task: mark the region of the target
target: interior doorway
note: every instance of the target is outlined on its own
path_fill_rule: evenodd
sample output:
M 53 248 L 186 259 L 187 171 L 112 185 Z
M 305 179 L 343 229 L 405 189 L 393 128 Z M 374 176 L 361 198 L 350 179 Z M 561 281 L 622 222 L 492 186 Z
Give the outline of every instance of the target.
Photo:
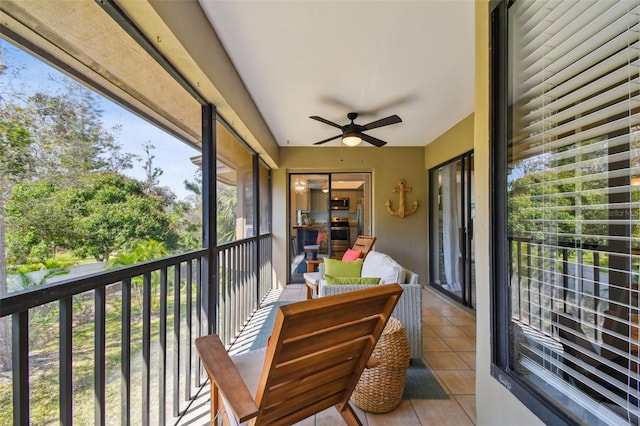
M 358 235 L 370 235 L 372 231 L 371 226 L 371 173 L 291 173 L 289 177 L 290 210 L 289 219 L 289 230 L 290 240 L 288 257 L 290 265 L 290 273 L 289 282 L 303 282 L 303 273 L 315 269 L 324 257 L 341 258 L 346 249 L 352 246 Z
M 475 260 L 474 229 L 475 209 L 474 186 L 474 159 L 473 152 L 469 152 L 447 163 L 430 170 L 430 230 L 429 234 L 430 256 L 430 285 L 469 307 L 475 307 Z

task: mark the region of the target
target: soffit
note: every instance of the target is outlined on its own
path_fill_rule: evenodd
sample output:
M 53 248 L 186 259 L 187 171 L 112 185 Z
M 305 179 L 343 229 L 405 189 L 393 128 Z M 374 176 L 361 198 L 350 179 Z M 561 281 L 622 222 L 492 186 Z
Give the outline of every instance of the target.
M 14 33 L 21 38 L 22 47 L 64 72 L 90 84 L 102 94 L 136 114 L 141 115 L 188 143 L 201 147 L 201 104 L 181 86 L 94 1 L 23 1 L 3 0 L 0 5 L 3 14 L 2 25 L 4 37 Z

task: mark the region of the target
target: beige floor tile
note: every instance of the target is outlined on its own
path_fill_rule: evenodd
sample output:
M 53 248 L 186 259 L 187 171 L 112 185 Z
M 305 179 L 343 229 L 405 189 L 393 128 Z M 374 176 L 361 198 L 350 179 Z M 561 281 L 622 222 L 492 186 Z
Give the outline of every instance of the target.
M 423 349 L 425 352 L 432 351 L 451 351 L 451 349 L 442 339 L 437 337 L 432 338 L 428 338 L 424 337 L 423 340 Z
M 476 411 L 476 400 L 475 395 L 456 395 L 454 397 L 462 407 L 466 414 L 470 417 L 474 424 L 478 423 L 477 422 Z
M 471 338 L 464 336 L 466 337 L 442 337 L 442 339 L 452 350 L 457 351 L 475 351 L 475 343 Z
M 475 328 L 475 319 L 472 318 L 467 316 L 450 316 L 445 318 L 451 323 L 457 326 L 467 327 L 468 326 L 474 326 Z
M 422 323 L 430 326 L 433 325 L 450 326 L 455 325 L 446 318 L 438 315 L 433 315 L 435 316 L 423 316 Z
M 437 308 L 442 305 L 442 301 L 443 299 L 434 293 L 433 292 L 423 291 L 423 306 L 427 307 L 436 308 Z
M 424 306 L 422 310 L 423 318 L 429 316 L 443 316 L 438 310 L 430 308 L 426 308 Z
M 316 422 L 316 415 L 308 417 L 308 418 L 296 423 L 294 423 L 294 426 L 315 426 Z
M 424 357 L 427 362 L 429 366 L 432 370 L 444 370 L 448 369 L 457 370 L 466 369 L 470 368 L 468 364 L 454 352 L 446 352 L 425 352 Z
M 471 395 L 475 394 L 475 371 L 471 370 L 434 370 L 434 372 L 440 380 L 446 387 L 451 395 Z
M 331 407 L 319 413 L 315 417 L 315 426 L 328 426 L 341 425 L 345 423 L 342 417 L 338 412 L 335 407 Z M 354 409 L 363 426 L 368 426 L 369 424 L 367 420 L 365 412 L 356 407 L 352 403 L 352 406 Z M 312 426 L 313 422 L 309 425 Z
M 476 352 L 474 351 L 472 352 L 456 352 L 459 357 L 462 358 L 467 365 L 474 370 L 475 370 L 476 366 Z
M 399 406 L 391 412 L 383 414 L 379 414 L 367 413 L 368 426 L 404 426 L 421 425 L 421 424 L 411 402 L 404 399 Z
M 472 421 L 455 399 L 447 400 L 412 400 L 412 403 L 418 417 L 421 425 L 428 426 L 458 426 L 473 425 Z
M 431 327 L 438 337 L 468 337 L 460 328 L 455 326 L 439 325 L 432 325 Z
M 458 316 L 462 314 L 462 312 L 459 308 L 455 307 L 445 304 L 442 304 L 435 308 L 442 316 L 448 317 L 446 316 Z
M 439 337 L 436 333 L 432 326 L 429 326 L 423 325 L 422 330 L 422 336 L 425 337 Z
M 468 326 L 458 327 L 465 335 L 471 338 L 475 341 L 476 337 L 476 329 L 475 325 L 471 326 Z

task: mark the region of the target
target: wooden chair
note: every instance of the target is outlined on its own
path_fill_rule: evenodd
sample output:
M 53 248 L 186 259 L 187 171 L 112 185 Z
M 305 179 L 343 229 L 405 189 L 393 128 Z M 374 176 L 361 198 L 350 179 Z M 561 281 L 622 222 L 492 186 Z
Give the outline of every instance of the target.
M 374 236 L 369 236 L 359 235 L 356 240 L 352 248 L 354 250 L 361 250 L 362 254 L 363 259 L 373 247 L 377 238 Z
M 218 336 L 214 334 L 196 339 L 196 347 L 211 381 L 211 419 L 220 414 L 224 424 L 248 422 L 252 424 L 293 424 L 334 405 L 348 425 L 361 425 L 360 421 L 349 403 L 349 399 L 402 292 L 402 288 L 396 283 L 353 292 L 281 306 L 277 313 L 268 348 L 230 357 Z M 253 377 L 247 370 L 256 370 Z

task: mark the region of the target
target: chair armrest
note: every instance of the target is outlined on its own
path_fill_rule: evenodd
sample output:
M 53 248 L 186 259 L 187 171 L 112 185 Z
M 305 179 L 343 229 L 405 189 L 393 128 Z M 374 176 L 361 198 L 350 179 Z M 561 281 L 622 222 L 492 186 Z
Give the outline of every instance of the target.
M 251 394 L 218 335 L 213 334 L 200 337 L 195 340 L 196 349 L 200 355 L 203 365 L 210 379 L 215 382 L 221 393 L 223 394 L 240 423 L 244 422 L 256 416 L 259 410 Z M 212 416 L 216 415 L 212 412 Z

